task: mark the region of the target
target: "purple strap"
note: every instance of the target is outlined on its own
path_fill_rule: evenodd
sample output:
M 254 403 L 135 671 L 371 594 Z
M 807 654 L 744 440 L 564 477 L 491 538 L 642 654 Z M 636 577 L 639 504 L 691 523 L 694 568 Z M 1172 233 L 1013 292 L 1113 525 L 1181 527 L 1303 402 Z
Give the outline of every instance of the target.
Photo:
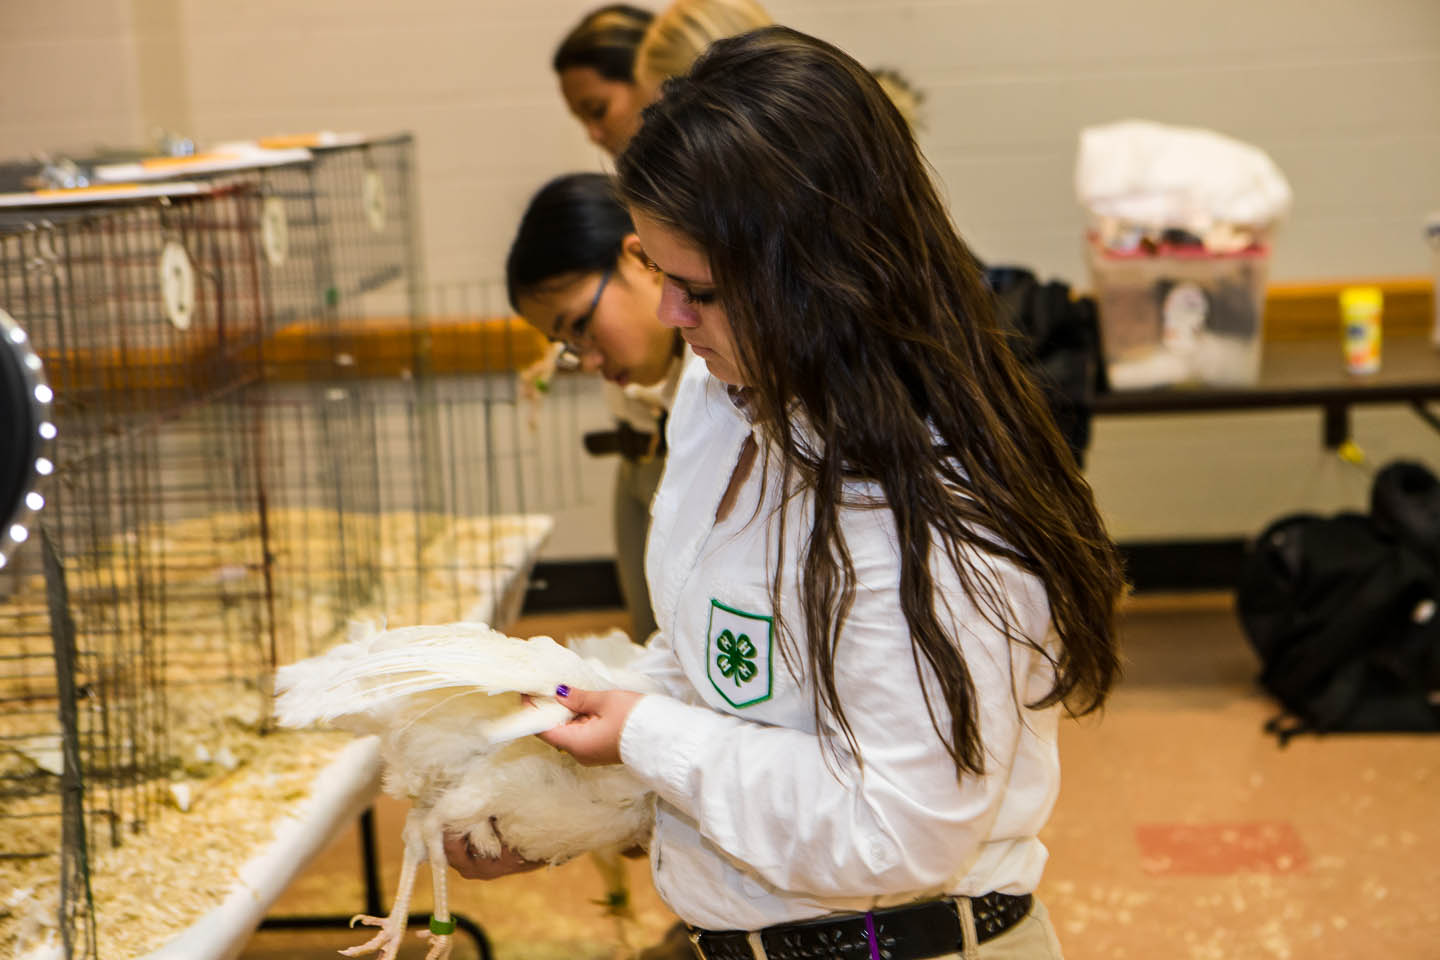
M 872 912 L 867 911 L 865 915 L 865 925 L 871 960 L 881 960 L 877 935 Z

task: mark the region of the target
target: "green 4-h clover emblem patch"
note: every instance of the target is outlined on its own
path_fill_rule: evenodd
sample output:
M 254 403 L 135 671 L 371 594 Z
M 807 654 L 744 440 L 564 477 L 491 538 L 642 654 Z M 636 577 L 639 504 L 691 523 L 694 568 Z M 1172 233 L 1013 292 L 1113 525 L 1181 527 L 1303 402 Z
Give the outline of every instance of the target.
M 771 666 L 773 617 L 737 610 L 713 599 L 707 633 L 707 672 L 712 685 L 731 706 L 741 708 L 769 699 L 772 693 L 772 671 Z

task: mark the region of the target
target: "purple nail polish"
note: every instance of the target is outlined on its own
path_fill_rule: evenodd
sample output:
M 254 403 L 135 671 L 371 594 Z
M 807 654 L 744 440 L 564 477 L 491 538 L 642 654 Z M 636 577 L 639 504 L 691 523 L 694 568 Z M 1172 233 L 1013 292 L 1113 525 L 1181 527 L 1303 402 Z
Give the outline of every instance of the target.
M 562 684 L 558 685 L 555 692 L 558 697 L 568 697 L 570 693 L 570 688 L 566 685 Z

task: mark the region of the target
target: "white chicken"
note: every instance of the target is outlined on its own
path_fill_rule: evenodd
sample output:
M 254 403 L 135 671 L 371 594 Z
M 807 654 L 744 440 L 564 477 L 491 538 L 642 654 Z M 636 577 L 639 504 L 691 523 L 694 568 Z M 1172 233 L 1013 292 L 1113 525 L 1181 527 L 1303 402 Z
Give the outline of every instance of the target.
M 326 723 L 358 733 L 379 735 L 386 793 L 414 801 L 403 830 L 404 852 L 398 891 L 388 917 L 357 916 L 355 920 L 381 929 L 369 942 L 341 952 L 352 957 L 378 950 L 381 960 L 393 960 L 405 930 L 419 863 L 429 862 L 435 903 L 426 960 L 443 960 L 450 955 L 453 924 L 448 908 L 444 833 L 464 834 L 480 856 L 498 856 L 503 843 L 527 860 L 560 863 L 584 852 L 628 847 L 647 842 L 652 816 L 652 795 L 622 766 L 585 767 L 530 735 L 566 722 L 571 713 L 553 697 L 558 684 L 589 689 L 621 688 L 650 692 L 654 684 L 625 667 L 641 651 L 619 632 L 571 641 L 571 650 L 544 636 L 526 640 L 506 636 L 479 622 L 380 630 L 370 625 L 355 625 L 348 641 L 325 654 L 279 669 L 276 679 L 278 723 L 291 728 Z

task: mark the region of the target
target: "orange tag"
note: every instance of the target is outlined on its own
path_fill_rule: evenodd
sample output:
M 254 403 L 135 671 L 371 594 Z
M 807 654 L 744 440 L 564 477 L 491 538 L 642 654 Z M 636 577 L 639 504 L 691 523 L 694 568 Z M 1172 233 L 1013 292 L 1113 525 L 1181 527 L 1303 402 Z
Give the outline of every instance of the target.
M 141 161 L 142 168 L 149 169 L 157 169 L 180 168 L 208 161 L 229 159 L 224 155 L 212 153 L 204 153 L 181 157 L 161 157 L 147 158 Z
M 33 191 L 33 196 L 42 197 L 72 196 L 79 194 L 104 194 L 114 192 L 122 192 L 138 189 L 141 185 L 133 183 L 117 183 L 113 184 L 94 185 L 82 187 L 55 189 L 42 189 Z
M 321 135 L 314 133 L 302 134 L 262 137 L 257 140 L 258 145 L 264 148 L 277 150 L 301 148 L 308 148 L 319 145 Z

